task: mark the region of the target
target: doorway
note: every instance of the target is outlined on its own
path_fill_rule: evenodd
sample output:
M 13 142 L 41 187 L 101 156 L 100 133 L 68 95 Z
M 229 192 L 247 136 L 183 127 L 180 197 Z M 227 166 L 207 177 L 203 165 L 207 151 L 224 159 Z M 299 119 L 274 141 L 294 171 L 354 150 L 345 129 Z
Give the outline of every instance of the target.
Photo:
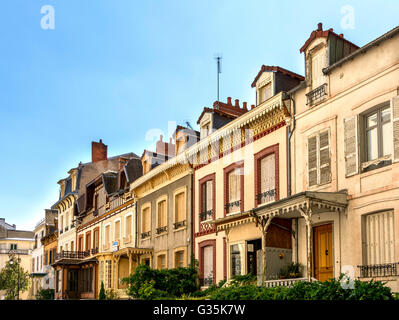
M 247 273 L 249 274 L 256 275 L 262 271 L 258 269 L 258 262 L 260 253 L 261 253 L 262 245 L 261 239 L 254 239 L 256 240 L 247 241 Z
M 315 278 L 321 281 L 325 281 L 329 279 L 333 278 L 333 257 L 332 234 L 332 223 L 324 225 L 313 227 L 314 243 L 314 270 Z

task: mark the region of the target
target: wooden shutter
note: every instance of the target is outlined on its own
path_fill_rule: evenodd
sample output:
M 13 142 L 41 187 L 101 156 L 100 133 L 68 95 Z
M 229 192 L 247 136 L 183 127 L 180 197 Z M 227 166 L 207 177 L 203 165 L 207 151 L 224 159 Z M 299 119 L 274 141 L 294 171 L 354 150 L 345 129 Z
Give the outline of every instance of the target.
M 385 212 L 373 214 L 366 216 L 366 241 L 367 263 L 368 265 L 390 263 L 394 262 L 394 236 L 393 211 Z
M 184 192 L 181 192 L 175 196 L 175 211 L 176 209 L 175 216 L 175 222 L 180 222 L 185 220 L 185 211 Z
M 397 96 L 393 98 L 392 97 L 391 104 L 392 124 L 393 132 L 393 150 L 392 161 L 395 162 L 399 161 L 399 96 Z
M 311 136 L 313 137 L 308 138 L 308 180 L 309 186 L 317 185 L 317 137 L 315 136 Z
M 116 221 L 118 222 L 115 222 L 115 240 L 119 240 L 120 238 L 120 221 Z
M 212 210 L 213 208 L 213 181 L 207 181 L 206 184 L 206 204 L 205 211 Z
M 143 233 L 150 231 L 150 208 L 145 208 L 142 213 L 142 219 L 143 219 L 142 223 Z
M 345 167 L 345 171 L 346 177 L 359 173 L 358 172 L 359 167 L 358 162 L 358 120 L 357 116 L 353 116 L 344 120 L 344 145 Z
M 131 234 L 131 230 L 132 216 L 128 216 L 126 219 L 126 236 L 132 235 Z
M 320 179 L 319 183 L 324 184 L 330 182 L 331 180 L 330 148 L 329 141 L 329 131 L 327 130 L 328 131 L 324 131 L 319 134 L 319 159 L 320 175 Z

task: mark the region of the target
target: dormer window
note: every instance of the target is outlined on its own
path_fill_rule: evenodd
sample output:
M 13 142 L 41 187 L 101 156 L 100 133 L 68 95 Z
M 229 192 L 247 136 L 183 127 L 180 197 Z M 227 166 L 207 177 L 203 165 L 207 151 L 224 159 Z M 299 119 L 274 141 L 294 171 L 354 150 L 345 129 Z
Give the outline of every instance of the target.
M 269 99 L 272 95 L 272 83 L 270 82 L 260 88 L 259 91 L 259 104 L 260 104 Z
M 312 70 L 311 74 L 312 84 L 312 89 L 315 89 L 319 87 L 324 84 L 324 75 L 322 71 L 322 69 L 327 66 L 325 66 L 325 53 L 324 51 L 320 51 L 313 56 L 312 57 Z
M 210 133 L 210 122 L 209 122 L 206 124 L 201 126 L 201 139 L 207 137 Z

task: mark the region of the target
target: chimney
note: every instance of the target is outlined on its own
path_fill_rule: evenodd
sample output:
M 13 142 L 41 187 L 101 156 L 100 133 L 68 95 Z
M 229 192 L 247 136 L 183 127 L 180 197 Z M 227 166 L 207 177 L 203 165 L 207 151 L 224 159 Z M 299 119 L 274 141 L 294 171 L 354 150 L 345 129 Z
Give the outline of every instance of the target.
M 231 105 L 231 97 L 227 97 L 227 104 L 230 105 Z
M 244 110 L 248 110 L 247 107 L 247 102 L 243 102 L 243 108 Z
M 322 23 L 320 23 L 322 22 L 318 23 L 318 26 L 317 31 L 323 31 L 322 27 Z
M 92 162 L 95 162 L 105 160 L 107 159 L 107 145 L 103 144 L 102 139 L 100 139 L 99 142 L 92 142 Z
M 338 35 L 340 36 L 338 37 L 343 38 L 344 35 L 342 33 Z
M 239 99 L 235 99 L 235 107 L 238 108 L 239 108 Z
M 255 105 L 253 103 L 251 106 L 251 110 L 255 108 Z

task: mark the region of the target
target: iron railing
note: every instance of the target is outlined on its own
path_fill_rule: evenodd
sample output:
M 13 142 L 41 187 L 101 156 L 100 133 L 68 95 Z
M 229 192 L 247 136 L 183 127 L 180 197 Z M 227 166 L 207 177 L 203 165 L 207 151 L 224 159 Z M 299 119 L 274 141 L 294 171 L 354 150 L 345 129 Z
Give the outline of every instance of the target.
M 146 231 L 148 232 L 141 233 L 141 239 L 144 239 L 150 236 L 151 235 L 151 231 Z
M 94 248 L 91 249 L 91 254 L 94 255 L 98 253 L 99 251 L 98 247 Z
M 212 209 L 201 213 L 200 214 L 200 221 L 205 221 L 213 218 L 213 211 Z
M 156 233 L 159 234 L 163 233 L 167 231 L 167 226 L 162 226 L 164 227 L 160 227 L 156 229 Z
M 186 220 L 181 221 L 177 222 L 176 222 L 172 225 L 174 225 L 174 229 L 177 229 L 186 225 Z
M 272 189 L 267 191 L 266 191 L 257 195 L 257 202 L 260 204 L 271 201 L 274 201 L 276 193 L 276 189 Z
M 321 99 L 323 96 L 327 95 L 327 89 L 326 91 L 327 84 L 325 83 L 318 87 L 306 94 L 307 100 L 307 101 L 306 105 L 310 105 L 314 104 L 317 100 Z
M 56 254 L 56 260 L 65 259 L 83 259 L 89 256 L 90 252 L 88 251 L 63 251 L 61 252 Z
M 399 276 L 399 267 L 398 269 L 399 262 L 395 263 L 380 264 L 374 265 L 362 265 L 358 266 L 360 270 L 360 278 L 378 277 L 395 276 Z
M 236 207 L 240 208 L 241 200 L 236 200 L 238 201 L 235 201 L 225 204 L 225 208 L 227 212 L 234 212 Z

